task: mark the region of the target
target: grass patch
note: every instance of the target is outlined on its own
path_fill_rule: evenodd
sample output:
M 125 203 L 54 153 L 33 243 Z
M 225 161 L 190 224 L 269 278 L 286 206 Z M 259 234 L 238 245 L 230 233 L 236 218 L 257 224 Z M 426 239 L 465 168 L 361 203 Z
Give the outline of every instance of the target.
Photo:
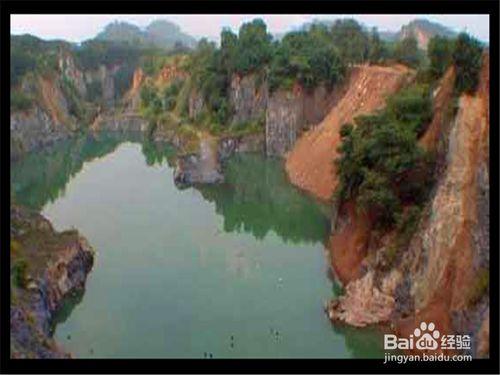
M 473 284 L 469 290 L 468 297 L 467 296 L 468 305 L 471 306 L 475 304 L 488 292 L 489 288 L 489 270 L 484 268 L 478 271 L 477 276 Z

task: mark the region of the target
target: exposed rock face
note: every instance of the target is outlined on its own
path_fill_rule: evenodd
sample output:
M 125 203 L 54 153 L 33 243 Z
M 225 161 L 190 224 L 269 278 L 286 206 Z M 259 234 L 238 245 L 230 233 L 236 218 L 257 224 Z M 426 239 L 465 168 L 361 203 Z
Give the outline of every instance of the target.
M 11 282 L 12 297 L 11 302 L 11 357 L 16 358 L 64 358 L 70 356 L 59 348 L 52 338 L 52 322 L 54 315 L 60 307 L 65 298 L 75 293 L 83 292 L 87 275 L 93 266 L 94 251 L 85 239 L 75 231 L 55 232 L 49 222 L 39 214 L 19 207 L 11 207 L 11 238 L 17 245 L 14 254 L 11 246 L 12 260 L 11 267 L 15 265 L 19 258 L 28 261 L 26 286 L 20 286 Z M 45 239 L 40 242 L 39 238 Z
M 340 89 L 334 90 L 328 90 L 324 87 L 320 86 L 310 91 L 305 90 L 297 84 L 292 91 L 279 90 L 270 95 L 266 116 L 266 151 L 267 155 L 284 156 L 288 151 L 292 149 L 301 133 L 305 130 L 321 121 L 331 107 L 333 106 L 339 95 Z
M 251 135 L 234 137 L 224 137 L 219 140 L 217 152 L 219 161 L 222 162 L 231 156 L 237 153 L 244 153 L 248 152 L 253 153 L 263 153 L 265 148 L 265 136 L 262 134 Z
M 434 114 L 431 122 L 425 132 L 419 140 L 419 143 L 428 150 L 444 154 L 443 149 L 439 149 L 441 143 L 447 143 L 439 140 L 445 141 L 446 140 L 444 136 L 449 133 L 449 128 L 452 123 L 451 118 L 453 115 L 453 98 L 455 78 L 456 73 L 454 67 L 450 67 L 445 73 L 433 94 L 433 112 Z
M 341 283 L 346 284 L 357 279 L 363 274 L 362 263 L 367 254 L 368 245 L 372 224 L 368 216 L 361 211 L 356 210 L 354 202 L 347 202 L 338 209 L 336 219 L 332 224 L 332 234 L 329 240 L 329 245 L 333 271 Z
M 224 178 L 222 164 L 231 156 L 237 153 L 254 152 L 264 152 L 264 134 L 256 134 L 254 135 L 232 137 L 225 137 L 218 139 L 205 135 L 200 139 L 199 153 L 182 156 L 177 160 L 177 164 L 174 173 L 174 180 L 177 185 L 183 187 L 199 184 L 211 184 L 223 182 Z
M 61 51 L 59 55 L 58 66 L 59 66 L 59 70 L 63 75 L 67 79 L 72 83 L 77 90 L 81 97 L 86 97 L 87 93 L 87 88 L 85 83 L 84 74 L 76 65 L 72 55 L 66 51 Z
M 104 115 L 100 114 L 94 121 L 90 127 L 91 131 L 105 131 L 128 132 L 145 132 L 148 128 L 149 124 L 147 120 L 142 117 L 138 115 L 132 114 L 108 114 Z
M 266 151 L 267 155 L 274 155 L 283 156 L 286 152 L 292 148 L 296 141 L 299 133 L 303 125 L 303 99 L 301 95 L 285 91 L 280 91 L 271 95 L 268 110 L 266 114 Z
M 232 78 L 229 93 L 229 98 L 231 106 L 234 111 L 233 117 L 231 121 L 233 123 L 238 123 L 263 120 L 265 117 L 266 108 L 268 103 L 268 92 L 267 83 L 263 81 L 259 84 L 258 79 L 256 75 L 247 75 L 242 77 L 235 74 Z
M 171 64 L 173 65 L 166 65 L 160 70 L 159 77 L 158 77 L 160 82 L 164 84 L 170 83 L 171 82 L 177 79 L 183 79 L 187 78 L 187 74 L 186 72 L 179 69 L 176 64 Z
M 100 65 L 96 70 L 89 71 L 85 71 L 84 76 L 85 81 L 86 85 L 99 84 L 101 87 L 101 97 L 96 99 L 97 98 L 88 98 L 88 99 L 100 102 L 106 108 L 112 108 L 115 103 L 116 94 L 115 87 L 114 76 L 119 69 L 119 66 L 108 67 L 104 65 Z
M 21 111 L 11 112 L 10 117 L 11 143 L 11 158 L 15 159 L 22 153 L 36 149 L 52 143 L 68 136 L 78 128 L 77 119 L 69 112 L 67 99 L 64 95 L 60 85 L 59 79 L 55 78 L 54 79 L 41 77 L 26 77 L 23 81 L 20 88 L 23 93 L 35 98 L 33 107 L 25 111 Z
M 370 271 L 361 278 L 347 285 L 346 294 L 331 302 L 328 307 L 328 313 L 331 320 L 344 322 L 353 326 L 362 327 L 372 324 L 389 321 L 395 305 L 395 299 L 393 295 L 398 281 L 401 277 L 398 271 L 391 273 L 383 282 L 380 286 L 376 285 L 374 272 Z
M 400 66 L 383 67 L 362 65 L 355 67 L 351 71 L 347 84 L 347 91 L 319 125 L 304 133 L 295 144 L 287 157 L 286 168 L 288 175 L 292 183 L 320 198 L 326 200 L 330 198 L 337 185 L 336 173 L 333 161 L 337 156 L 337 150 L 340 140 L 340 130 L 343 124 L 350 121 L 358 115 L 372 112 L 384 106 L 387 95 L 395 92 L 411 79 L 413 75 L 406 67 Z
M 472 338 L 472 348 L 469 352 L 477 357 L 487 356 L 489 349 L 489 300 L 487 291 L 489 287 L 489 168 L 489 58 L 485 53 L 479 87 L 474 95 L 463 94 L 460 98 L 458 112 L 453 119 L 443 113 L 453 99 L 451 92 L 453 73 L 450 69 L 445 75 L 435 96 L 434 118 L 420 141 L 423 146 L 445 153 L 445 166 L 437 166 L 438 182 L 410 244 L 390 271 L 383 270 L 376 260 L 366 258 L 358 265 L 358 276 L 353 278 L 344 277 L 347 281 L 346 294 L 328 307 L 331 318 L 358 326 L 386 321 L 390 318 L 395 324 L 395 329 L 400 336 L 407 337 L 421 321 L 433 322 L 442 334 L 469 334 Z M 359 238 L 354 230 L 346 236 L 348 226 L 340 223 L 347 222 L 353 228 L 364 228 L 363 220 L 352 213 L 339 211 L 334 239 L 345 235 L 345 243 L 335 245 L 345 247 Z M 373 250 L 378 254 L 383 248 L 371 249 L 369 236 L 360 242 L 359 246 Z M 438 147 L 439 142 L 445 142 L 447 147 Z M 370 315 L 364 315 L 365 308 Z
M 43 110 L 38 106 L 36 106 L 28 112 L 17 112 L 11 113 L 10 120 L 10 124 L 11 136 L 10 140 L 11 144 L 11 159 L 17 159 L 22 153 L 34 150 L 53 143 L 70 135 L 72 133 L 67 129 L 56 125 L 51 117 Z
M 174 181 L 177 185 L 182 187 L 197 184 L 211 184 L 218 183 L 223 181 L 223 177 L 217 155 L 217 142 L 215 138 L 207 136 L 202 138 L 200 141 L 199 155 L 189 155 L 179 158 L 174 173 Z
M 195 119 L 199 116 L 203 109 L 204 105 L 204 100 L 202 95 L 196 91 L 192 91 L 190 94 L 188 101 L 188 110 L 189 118 L 194 119 Z

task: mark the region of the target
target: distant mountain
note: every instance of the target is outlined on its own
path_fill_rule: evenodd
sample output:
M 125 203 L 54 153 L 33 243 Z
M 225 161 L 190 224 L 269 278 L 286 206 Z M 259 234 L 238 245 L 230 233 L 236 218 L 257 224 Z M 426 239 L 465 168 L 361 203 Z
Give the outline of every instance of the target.
M 410 35 L 414 35 L 418 42 L 419 47 L 425 50 L 430 39 L 437 35 L 449 38 L 453 38 L 456 37 L 457 33 L 441 24 L 424 19 L 416 19 L 406 25 L 402 26 L 401 30 L 395 33 L 385 32 L 381 33 L 381 37 L 387 40 L 395 41 L 404 39 Z
M 412 33 L 417 39 L 419 47 L 425 50 L 430 39 L 436 35 L 452 38 L 456 37 L 457 33 L 446 27 L 441 24 L 424 19 L 416 19 L 402 26 L 400 30 L 395 32 L 384 30 L 379 30 L 379 35 L 383 40 L 393 42 L 403 39 Z M 306 30 L 316 23 L 320 23 L 330 27 L 334 24 L 335 20 L 323 19 L 316 19 L 312 21 L 305 23 L 297 27 L 293 28 L 293 30 Z M 274 34 L 275 39 L 280 40 L 286 33 Z M 362 23 L 362 27 L 368 32 L 372 29 Z
M 127 22 L 114 22 L 107 25 L 104 30 L 95 37 L 96 40 L 134 44 L 143 44 L 168 49 L 173 48 L 176 44 L 180 43 L 185 46 L 192 48 L 196 46 L 196 39 L 189 35 L 183 32 L 177 24 L 164 20 L 157 20 L 150 23 L 144 30 Z

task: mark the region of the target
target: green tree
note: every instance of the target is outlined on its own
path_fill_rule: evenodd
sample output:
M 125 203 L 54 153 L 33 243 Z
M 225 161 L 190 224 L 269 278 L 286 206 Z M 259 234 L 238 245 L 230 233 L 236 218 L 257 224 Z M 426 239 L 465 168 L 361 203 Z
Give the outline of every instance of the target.
M 419 52 L 417 39 L 413 35 L 409 35 L 397 43 L 395 49 L 394 54 L 397 61 L 404 64 L 414 68 L 418 66 L 420 62 L 420 56 Z
M 429 69 L 430 73 L 433 78 L 438 78 L 442 76 L 449 65 L 451 65 L 452 60 L 453 46 L 453 41 L 447 38 L 437 35 L 432 37 L 428 44 L 427 50 L 427 54 L 429 59 Z
M 238 36 L 229 29 L 228 28 L 224 28 L 221 33 L 221 54 L 222 64 L 228 75 L 231 75 L 235 70 L 235 65 L 236 59 L 238 52 Z
M 410 87 L 390 98 L 386 109 L 371 115 L 356 116 L 354 124 L 347 124 L 342 127 L 340 133 L 342 142 L 338 149 L 340 157 L 336 161 L 340 184 L 336 194 L 341 201 L 352 199 L 356 202 L 357 206 L 370 214 L 376 221 L 376 225 L 384 228 L 393 226 L 404 205 L 421 204 L 425 198 L 432 180 L 432 160 L 418 144 L 418 129 L 423 128 L 431 112 L 429 107 L 422 99 L 428 96 L 430 90 L 418 87 Z
M 320 26 L 316 26 L 307 31 L 300 31 L 288 33 L 276 47 L 276 51 L 271 64 L 269 76 L 269 83 L 271 90 L 281 87 L 286 87 L 297 81 L 307 88 L 311 88 L 323 83 L 330 86 L 342 78 L 345 70 L 338 53 L 336 49 L 329 38 L 327 29 Z
M 479 79 L 479 73 L 481 68 L 482 58 L 482 44 L 476 39 L 465 33 L 460 33 L 456 41 L 454 50 L 452 55 L 452 59 L 456 69 L 456 81 L 455 85 L 456 89 L 459 93 L 464 92 L 472 92 L 476 89 Z
M 355 19 L 342 19 L 335 21 L 331 29 L 331 32 L 333 44 L 337 47 L 343 62 L 347 64 L 360 63 L 364 61 L 368 58 L 369 50 L 369 35 L 364 31 L 362 26 Z
M 369 51 L 368 58 L 371 63 L 379 63 L 383 61 L 383 60 L 387 58 L 388 52 L 386 47 L 384 43 L 381 39 L 377 29 L 374 27 L 371 32 L 370 38 Z
M 259 69 L 269 62 L 272 56 L 272 36 L 267 31 L 267 27 L 265 23 L 262 19 L 256 19 L 250 22 L 245 23 L 240 27 L 239 31 L 237 49 L 237 53 L 235 57 L 235 70 L 239 73 L 245 74 Z

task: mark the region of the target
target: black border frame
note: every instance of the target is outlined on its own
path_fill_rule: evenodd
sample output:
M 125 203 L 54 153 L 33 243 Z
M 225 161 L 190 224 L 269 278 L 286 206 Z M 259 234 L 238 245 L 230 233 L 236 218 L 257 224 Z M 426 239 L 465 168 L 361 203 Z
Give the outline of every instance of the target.
M 499 157 L 498 147 L 499 105 L 498 85 L 499 71 L 499 2 L 494 0 L 416 0 L 408 1 L 396 0 L 268 1 L 152 1 L 87 1 L 40 1 L 24 2 L 4 1 L 0 3 L 0 46 L 2 53 L 0 61 L 2 92 L 0 117 L 5 126 L 0 126 L 1 136 L 1 213 L 2 217 L 0 263 L 1 295 L 0 306 L 1 312 L 0 371 L 12 373 L 90 373 L 94 372 L 119 373 L 166 373 L 170 372 L 187 373 L 250 373 L 265 372 L 288 373 L 358 373 L 371 372 L 375 373 L 404 372 L 415 373 L 432 372 L 455 373 L 499 373 L 499 246 L 498 227 L 499 191 L 498 187 Z M 357 359 L 214 359 L 209 361 L 172 359 L 91 359 L 47 360 L 42 359 L 24 360 L 10 358 L 10 297 L 9 278 L 10 252 L 5 250 L 9 247 L 10 227 L 10 128 L 5 125 L 10 122 L 10 77 L 9 73 L 10 29 L 10 14 L 16 13 L 33 14 L 70 14 L 74 13 L 95 14 L 194 14 L 198 13 L 213 14 L 374 14 L 490 14 L 490 149 L 490 225 L 495 225 L 490 232 L 490 266 L 494 278 L 490 278 L 490 358 L 463 362 L 414 362 L 403 364 L 392 363 L 384 365 L 382 360 Z

